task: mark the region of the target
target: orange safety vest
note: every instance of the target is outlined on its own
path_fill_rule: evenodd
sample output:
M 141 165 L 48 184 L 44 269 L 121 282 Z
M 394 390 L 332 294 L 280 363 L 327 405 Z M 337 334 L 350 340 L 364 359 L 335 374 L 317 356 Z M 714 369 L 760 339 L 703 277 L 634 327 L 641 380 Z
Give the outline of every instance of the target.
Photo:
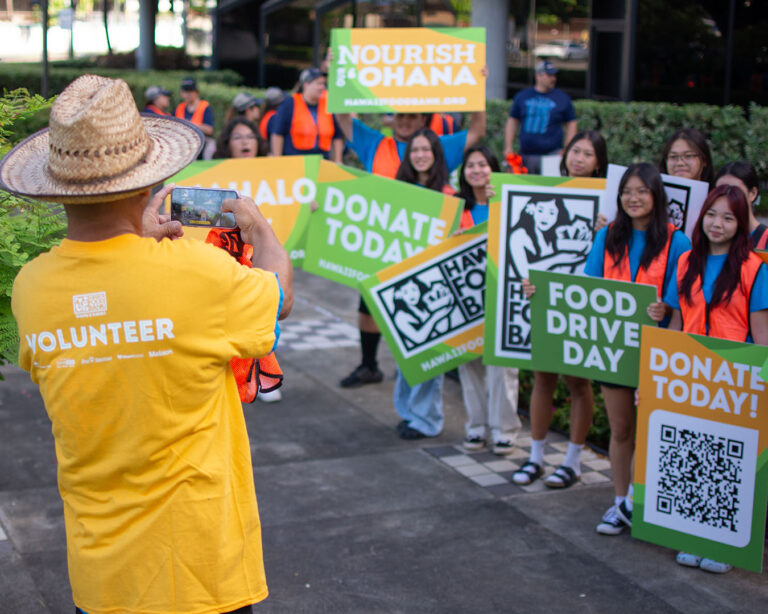
M 460 219 L 459 229 L 463 230 L 470 228 L 475 225 L 470 210 L 464 209 L 462 212 Z
M 452 116 L 438 113 L 433 113 L 429 128 L 434 131 L 437 136 L 450 135 L 454 133 L 454 120 Z
M 145 108 L 156 114 L 164 116 L 168 115 L 168 114 L 152 104 L 147 104 Z
M 262 138 L 265 142 L 268 138 L 267 128 L 269 120 L 275 115 L 276 115 L 277 111 L 273 109 L 274 110 L 267 111 L 261 120 L 259 124 L 259 131 Z
M 321 96 L 317 108 L 317 123 L 310 112 L 302 94 L 293 93 L 294 106 L 290 132 L 293 145 L 297 150 L 311 150 L 317 147 L 326 152 L 330 151 L 332 140 L 335 132 L 333 118 L 331 114 L 327 112 L 327 96 Z
M 199 100 L 198 104 L 190 119 L 188 121 L 196 125 L 202 125 L 205 111 L 209 106 L 208 102 L 204 100 Z M 175 113 L 175 117 L 185 119 L 186 104 L 183 102 L 176 107 Z
M 259 359 L 234 357 L 229 361 L 237 383 L 239 395 L 242 402 L 247 403 L 253 402 L 260 392 L 270 392 L 281 387 L 283 379 L 283 373 L 273 351 L 268 355 Z M 232 229 L 225 229 L 219 228 L 210 230 L 206 238 L 206 242 L 225 250 L 241 264 L 250 268 L 253 251 L 253 246 L 243 241 L 238 228 Z
M 696 279 L 691 290 L 691 302 L 681 295 L 679 295 L 683 325 L 683 332 L 697 334 L 743 342 L 747 339 L 750 331 L 749 310 L 750 295 L 762 261 L 760 257 L 750 251 L 748 259 L 741 266 L 741 282 L 734 291 L 727 303 L 721 302 L 711 310 L 705 300 L 701 285 L 701 278 Z M 688 268 L 690 252 L 686 252 L 679 257 L 677 271 L 678 288 Z
M 762 232 L 760 236 L 755 239 L 754 249 L 765 250 L 768 243 L 768 228 L 767 228 L 761 224 L 758 228 L 762 227 Z
M 635 279 L 631 279 L 627 247 L 618 263 L 614 265 L 612 258 L 606 251 L 604 255 L 603 272 L 603 278 L 652 285 L 657 288 L 658 296 L 662 296 L 663 288 L 672 236 L 675 231 L 674 225 L 668 223 L 668 236 L 665 246 L 653 260 L 647 268 L 639 267 Z
M 373 158 L 372 173 L 378 175 L 394 179 L 401 163 L 401 160 L 398 152 L 397 143 L 393 137 L 385 137 L 380 141 Z

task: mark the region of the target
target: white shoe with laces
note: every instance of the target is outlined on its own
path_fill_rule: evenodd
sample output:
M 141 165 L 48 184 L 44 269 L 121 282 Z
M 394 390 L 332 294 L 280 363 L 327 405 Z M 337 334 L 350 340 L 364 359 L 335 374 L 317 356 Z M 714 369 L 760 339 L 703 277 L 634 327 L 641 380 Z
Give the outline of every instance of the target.
M 618 535 L 628 526 L 617 514 L 617 506 L 614 504 L 605 512 L 600 523 L 596 527 L 596 531 L 601 534 L 613 536 Z
M 268 392 L 261 392 L 257 395 L 257 399 L 263 402 L 268 403 L 273 403 L 278 402 L 282 400 L 282 394 L 279 388 Z

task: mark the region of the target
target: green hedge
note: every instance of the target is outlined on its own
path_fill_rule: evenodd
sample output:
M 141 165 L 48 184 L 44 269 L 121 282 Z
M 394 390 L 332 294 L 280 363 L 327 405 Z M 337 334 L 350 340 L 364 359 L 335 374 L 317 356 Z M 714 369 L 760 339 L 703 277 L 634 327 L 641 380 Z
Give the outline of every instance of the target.
M 178 92 L 181 79 L 187 76 L 196 77 L 201 97 L 209 102 L 214 110 L 215 126 L 217 132 L 223 128 L 223 122 L 226 111 L 235 95 L 245 88 L 238 86 L 241 77 L 233 71 L 150 71 L 144 72 L 96 67 L 59 67 L 55 65 L 51 67 L 49 79 L 49 95 L 59 94 L 68 83 L 84 73 L 89 72 L 112 78 L 121 78 L 127 82 L 140 109 L 144 106 L 144 91 L 151 85 L 159 85 L 172 92 L 172 109 L 181 101 Z M 25 88 L 32 93 L 39 93 L 40 89 L 41 69 L 39 64 L 0 64 L 0 91 Z M 47 125 L 47 113 L 28 118 L 15 127 L 17 136 L 23 136 Z

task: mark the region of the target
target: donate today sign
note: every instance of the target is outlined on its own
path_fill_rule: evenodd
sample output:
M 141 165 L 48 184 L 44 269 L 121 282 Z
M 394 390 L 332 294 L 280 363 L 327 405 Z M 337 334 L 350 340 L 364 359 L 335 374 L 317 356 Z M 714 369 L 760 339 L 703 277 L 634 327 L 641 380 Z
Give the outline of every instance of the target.
M 485 78 L 482 74 L 485 63 L 485 28 L 358 28 L 354 29 L 333 29 L 331 33 L 332 58 L 328 78 L 328 111 L 339 113 L 361 112 L 365 113 L 471 111 L 485 110 Z
M 641 325 L 657 325 L 647 314 L 647 306 L 656 301 L 656 290 L 653 286 L 566 274 L 533 270 L 531 274 L 531 282 L 537 289 L 531 300 L 532 369 L 559 373 L 633 387 L 637 387 L 638 375 Z
M 374 175 L 355 169 L 323 161 L 319 174 L 317 199 L 318 209 L 312 213 L 309 225 L 306 255 L 303 266 L 306 271 L 354 288 L 369 275 L 418 253 L 430 245 L 437 245 L 457 228 L 462 200 L 414 185 Z

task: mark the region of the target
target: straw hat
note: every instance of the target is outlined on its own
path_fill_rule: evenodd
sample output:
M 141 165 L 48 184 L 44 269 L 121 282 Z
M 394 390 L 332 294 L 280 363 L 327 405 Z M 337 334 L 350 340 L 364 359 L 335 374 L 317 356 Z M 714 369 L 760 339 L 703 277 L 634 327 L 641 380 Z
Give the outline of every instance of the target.
M 24 196 L 67 204 L 82 204 L 117 200 L 157 184 L 175 174 L 197 158 L 204 142 L 203 134 L 191 124 L 180 119 L 139 114 L 129 87 L 124 81 L 92 75 L 84 75 L 72 82 L 59 96 L 51 108 L 49 127 L 27 138 L 11 150 L 0 162 L 0 188 Z

